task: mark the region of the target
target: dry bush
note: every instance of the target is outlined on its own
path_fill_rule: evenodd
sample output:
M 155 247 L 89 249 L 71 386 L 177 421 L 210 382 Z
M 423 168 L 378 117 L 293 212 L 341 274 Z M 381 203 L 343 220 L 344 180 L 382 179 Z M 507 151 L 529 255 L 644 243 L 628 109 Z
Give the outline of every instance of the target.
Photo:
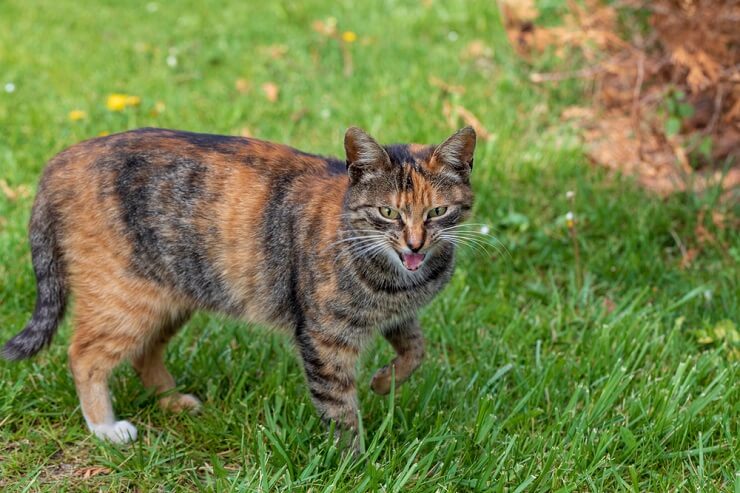
M 562 119 L 574 121 L 580 126 L 590 157 L 595 163 L 636 177 L 643 186 L 661 195 L 687 189 L 700 190 L 719 182 L 728 193 L 740 184 L 740 2 L 727 0 L 660 0 L 649 2 L 625 1 L 611 4 L 590 0 L 569 2 L 569 12 L 558 27 L 537 26 L 538 13 L 533 1 L 504 0 L 500 4 L 509 39 L 516 50 L 525 60 L 551 47 L 562 60 L 577 55 L 583 59 L 585 67 L 574 71 L 530 74 L 534 83 L 555 82 L 574 77 L 588 79 L 592 84 L 590 106 L 567 108 Z M 648 26 L 639 20 L 647 16 Z

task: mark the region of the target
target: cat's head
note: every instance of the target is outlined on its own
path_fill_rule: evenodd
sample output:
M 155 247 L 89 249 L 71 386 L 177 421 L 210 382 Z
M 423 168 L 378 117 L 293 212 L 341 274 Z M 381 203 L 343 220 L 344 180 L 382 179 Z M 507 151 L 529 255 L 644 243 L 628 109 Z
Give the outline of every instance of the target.
M 469 216 L 473 198 L 469 177 L 472 170 L 476 136 L 471 126 L 461 129 L 438 146 L 406 145 L 381 146 L 370 136 L 359 128 L 350 127 L 345 134 L 345 146 L 350 183 L 345 212 L 356 239 L 353 247 L 364 256 L 384 255 L 400 268 L 410 273 L 420 270 L 441 248 L 455 243 L 455 227 Z

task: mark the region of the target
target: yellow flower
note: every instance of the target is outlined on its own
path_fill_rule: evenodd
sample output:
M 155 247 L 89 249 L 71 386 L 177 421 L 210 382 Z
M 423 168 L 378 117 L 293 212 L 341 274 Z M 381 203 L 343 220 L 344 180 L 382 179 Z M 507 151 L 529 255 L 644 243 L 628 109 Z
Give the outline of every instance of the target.
M 162 101 L 157 101 L 154 107 L 154 111 L 158 114 L 162 113 L 165 111 L 166 107 L 165 103 Z
M 127 95 L 121 94 L 112 94 L 108 96 L 106 103 L 106 107 L 111 111 L 123 111 L 126 107 Z
M 125 94 L 115 93 L 109 95 L 106 102 L 106 107 L 111 111 L 122 111 L 126 108 L 130 106 L 138 106 L 141 101 L 141 97 L 129 95 Z
M 82 120 L 86 118 L 87 116 L 86 112 L 82 110 L 76 109 L 71 111 L 70 111 L 68 115 L 69 119 L 74 122 Z
M 349 31 L 345 31 L 342 35 L 343 42 L 344 41 L 348 43 L 352 43 L 356 41 L 357 39 L 357 35 L 355 32 Z
M 566 220 L 566 225 L 568 229 L 572 229 L 574 227 L 575 223 L 575 218 L 573 213 L 569 211 L 565 216 Z
M 105 136 L 109 135 L 109 132 L 107 131 L 102 131 L 98 133 L 98 136 Z

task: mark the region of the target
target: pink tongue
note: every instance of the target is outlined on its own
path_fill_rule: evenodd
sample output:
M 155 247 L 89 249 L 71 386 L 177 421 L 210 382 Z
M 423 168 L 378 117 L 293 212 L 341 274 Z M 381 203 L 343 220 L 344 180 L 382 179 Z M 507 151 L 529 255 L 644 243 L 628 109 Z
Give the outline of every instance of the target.
M 403 253 L 402 258 L 404 265 L 407 269 L 412 271 L 417 270 L 422 263 L 425 257 L 425 254 L 413 253 Z

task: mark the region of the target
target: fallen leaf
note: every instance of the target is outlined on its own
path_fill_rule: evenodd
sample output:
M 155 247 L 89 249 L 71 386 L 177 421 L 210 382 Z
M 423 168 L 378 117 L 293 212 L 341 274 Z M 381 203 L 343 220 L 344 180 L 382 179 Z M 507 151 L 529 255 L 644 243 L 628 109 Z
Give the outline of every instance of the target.
M 309 112 L 310 111 L 306 108 L 301 108 L 293 113 L 290 118 L 293 123 L 296 123 L 303 119 Z
M 561 120 L 580 120 L 586 118 L 594 118 L 594 111 L 592 108 L 575 106 L 568 106 L 561 114 Z
M 429 77 L 428 81 L 432 86 L 437 87 L 448 93 L 460 94 L 464 94 L 465 90 L 464 86 L 460 85 L 456 85 L 450 84 L 441 79 L 433 75 Z
M 283 58 L 289 50 L 288 46 L 283 44 L 275 44 L 264 47 L 264 49 L 269 57 L 275 60 Z
M 268 101 L 273 103 L 277 101 L 279 97 L 279 87 L 275 83 L 271 82 L 265 82 L 261 87 Z
M 680 266 L 681 269 L 687 269 L 693 262 L 698 255 L 700 251 L 698 248 L 688 248 L 684 253 L 683 251 Z
M 489 132 L 472 112 L 460 105 L 453 105 L 446 100 L 443 104 L 443 113 L 447 120 L 447 121 L 451 128 L 456 129 L 458 126 L 458 119 L 461 118 L 465 123 L 473 128 L 480 139 L 484 140 L 488 140 L 494 135 Z
M 616 304 L 611 298 L 607 297 L 606 297 L 604 298 L 603 299 L 603 306 L 607 314 L 611 314 L 616 308 Z
M 461 52 L 461 56 L 464 60 L 469 59 L 490 58 L 493 54 L 493 50 L 482 41 L 478 39 L 472 41 L 465 46 Z
M 30 190 L 28 186 L 24 185 L 20 185 L 15 188 L 10 187 L 8 183 L 4 179 L 0 179 L 0 189 L 9 201 L 14 201 L 20 198 L 26 198 L 30 196 Z
M 110 474 L 112 470 L 106 467 L 98 466 L 93 466 L 91 467 L 85 467 L 75 470 L 72 475 L 76 477 L 81 477 L 84 479 L 88 479 L 95 476 L 102 475 Z
M 318 33 L 328 37 L 337 37 L 337 22 L 336 18 L 330 17 L 325 20 L 326 21 L 317 20 L 312 23 L 312 28 Z
M 511 23 L 533 21 L 539 16 L 539 12 L 535 4 L 534 0 L 501 0 L 501 6 L 506 22 Z
M 249 81 L 245 79 L 241 78 L 240 78 L 235 81 L 235 88 L 239 93 L 243 94 L 247 93 L 251 89 L 251 85 Z

